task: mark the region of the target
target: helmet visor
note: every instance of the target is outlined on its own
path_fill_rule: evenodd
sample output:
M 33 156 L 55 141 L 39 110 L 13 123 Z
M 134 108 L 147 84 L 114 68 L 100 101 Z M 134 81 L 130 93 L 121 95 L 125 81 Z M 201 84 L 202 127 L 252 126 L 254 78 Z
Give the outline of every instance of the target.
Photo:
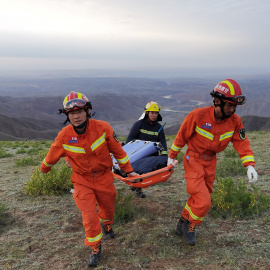
M 75 107 L 82 108 L 86 106 L 86 101 L 85 101 L 81 99 L 75 99 L 68 101 L 64 106 L 64 110 L 71 110 L 75 108 Z
M 242 105 L 244 104 L 246 100 L 245 96 L 240 95 L 242 96 L 237 96 L 228 98 L 224 98 L 224 99 L 237 105 Z

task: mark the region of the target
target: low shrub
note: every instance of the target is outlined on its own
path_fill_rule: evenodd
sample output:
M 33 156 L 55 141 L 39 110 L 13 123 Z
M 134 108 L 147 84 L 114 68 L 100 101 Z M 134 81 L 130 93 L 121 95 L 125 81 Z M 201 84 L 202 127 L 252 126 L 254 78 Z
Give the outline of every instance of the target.
M 34 147 L 36 148 L 32 148 L 27 151 L 27 154 L 31 155 L 35 155 L 40 154 L 38 153 L 44 149 L 41 147 Z
M 134 205 L 132 201 L 133 197 L 133 194 L 126 194 L 127 190 L 126 188 L 122 188 L 117 190 L 117 195 L 115 205 L 115 211 L 114 222 L 117 223 L 126 223 L 129 221 L 133 220 L 134 216 L 136 211 Z
M 26 150 L 23 148 L 21 148 L 17 150 L 16 153 L 17 154 L 22 154 L 26 153 Z
M 48 152 L 48 150 L 41 150 L 37 153 L 36 157 L 38 161 L 39 160 L 41 163 L 43 160 L 46 156 Z
M 216 178 L 223 177 L 221 178 L 233 176 L 245 175 L 247 170 L 245 167 L 244 168 L 241 161 L 238 157 L 237 159 L 229 157 L 224 157 L 223 159 L 219 160 L 217 165 L 216 172 Z
M 259 189 L 253 185 L 251 185 L 251 191 L 248 190 L 248 187 L 245 180 L 240 180 L 236 182 L 230 177 L 222 179 L 216 181 L 216 185 L 214 185 L 214 191 L 212 194 L 212 210 L 216 210 L 211 212 L 214 217 L 221 216 L 224 218 L 230 217 L 235 218 L 243 218 L 249 216 L 253 216 L 261 214 L 265 210 L 269 209 L 270 205 L 270 197 L 265 194 L 262 194 Z
M 13 154 L 9 153 L 6 151 L 0 148 L 0 158 L 5 158 L 13 156 L 11 155 Z
M 19 160 L 17 160 L 15 161 L 15 165 L 18 167 L 33 166 L 35 166 L 39 164 L 40 162 L 36 159 L 32 157 L 27 157 L 29 158 L 23 158 Z
M 238 158 L 239 156 L 238 152 L 234 149 L 234 147 L 230 144 L 224 151 L 224 153 L 223 151 L 225 157 Z
M 20 146 L 23 148 L 30 148 L 30 143 L 28 142 L 22 142 L 24 143 Z
M 25 189 L 25 193 L 30 196 L 49 195 L 62 195 L 65 193 L 69 192 L 73 185 L 70 179 L 71 178 L 72 170 L 64 164 L 59 165 L 61 166 L 56 166 L 52 167 L 51 171 L 46 174 L 41 172 L 39 168 L 36 168 L 33 173 L 30 180 L 26 182 Z

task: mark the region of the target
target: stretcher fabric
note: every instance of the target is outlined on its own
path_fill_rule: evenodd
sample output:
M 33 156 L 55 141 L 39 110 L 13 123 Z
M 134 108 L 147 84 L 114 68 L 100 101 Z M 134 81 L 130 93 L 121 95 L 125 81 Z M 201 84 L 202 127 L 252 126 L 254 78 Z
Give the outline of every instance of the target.
M 132 164 L 137 161 L 143 158 L 151 155 L 157 152 L 160 148 L 157 143 L 148 141 L 135 140 L 128 143 L 123 146 L 124 151 L 127 153 L 130 163 Z M 113 166 L 118 169 L 119 169 L 119 166 L 116 159 L 113 156 Z
M 147 156 L 149 157 L 145 157 L 133 163 L 132 164 L 133 169 L 136 173 L 141 174 L 142 174 L 154 171 L 167 166 L 167 159 L 169 159 L 165 156 Z

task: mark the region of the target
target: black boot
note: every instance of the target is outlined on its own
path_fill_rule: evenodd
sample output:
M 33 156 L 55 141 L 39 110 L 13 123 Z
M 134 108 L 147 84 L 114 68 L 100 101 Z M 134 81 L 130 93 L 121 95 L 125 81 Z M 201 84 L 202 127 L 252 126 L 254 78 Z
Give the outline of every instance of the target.
M 191 245 L 195 245 L 196 241 L 195 228 L 195 223 L 190 222 L 189 220 L 185 220 L 182 224 L 181 228 L 184 239 L 185 240 L 187 244 Z
M 184 224 L 185 219 L 182 217 L 181 217 L 178 222 L 176 230 L 176 233 L 179 235 L 183 235 L 182 226 L 183 222 Z
M 91 253 L 88 264 L 89 267 L 96 267 L 98 266 L 101 254 L 101 243 L 96 244 L 94 247 L 91 247 L 92 251 L 92 255 Z
M 101 221 L 100 224 L 101 222 L 102 231 L 104 235 L 105 239 L 114 238 L 115 236 L 114 232 L 110 224 L 108 224 L 104 225 Z
M 131 191 L 135 191 L 136 189 L 136 187 L 131 186 L 129 187 Z
M 142 188 L 137 188 L 136 191 L 136 196 L 140 198 L 144 198 L 147 196 L 142 192 Z

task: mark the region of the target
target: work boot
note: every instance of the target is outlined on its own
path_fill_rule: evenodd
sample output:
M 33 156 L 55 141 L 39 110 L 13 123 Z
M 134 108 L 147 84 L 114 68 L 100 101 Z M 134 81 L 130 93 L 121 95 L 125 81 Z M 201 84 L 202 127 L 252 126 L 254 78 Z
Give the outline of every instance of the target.
M 89 259 L 88 266 L 91 267 L 96 267 L 98 266 L 101 254 L 101 244 L 99 241 L 99 243 L 92 247 L 91 246 L 92 252 Z
M 140 198 L 144 198 L 147 196 L 142 192 L 142 188 L 137 188 L 136 191 L 136 196 Z
M 133 186 L 129 187 L 131 191 L 135 191 L 136 189 L 136 187 L 131 187 Z
M 105 239 L 114 238 L 115 236 L 114 232 L 110 224 L 108 224 L 104 225 L 101 221 L 101 225 L 102 229 Z
M 195 245 L 196 240 L 195 231 L 195 223 L 190 222 L 189 220 L 185 220 L 182 224 L 181 228 L 184 239 L 185 240 L 187 244 L 191 245 Z
M 179 235 L 183 235 L 182 226 L 183 222 L 184 224 L 185 219 L 181 216 L 181 217 L 178 222 L 176 230 L 176 233 Z

